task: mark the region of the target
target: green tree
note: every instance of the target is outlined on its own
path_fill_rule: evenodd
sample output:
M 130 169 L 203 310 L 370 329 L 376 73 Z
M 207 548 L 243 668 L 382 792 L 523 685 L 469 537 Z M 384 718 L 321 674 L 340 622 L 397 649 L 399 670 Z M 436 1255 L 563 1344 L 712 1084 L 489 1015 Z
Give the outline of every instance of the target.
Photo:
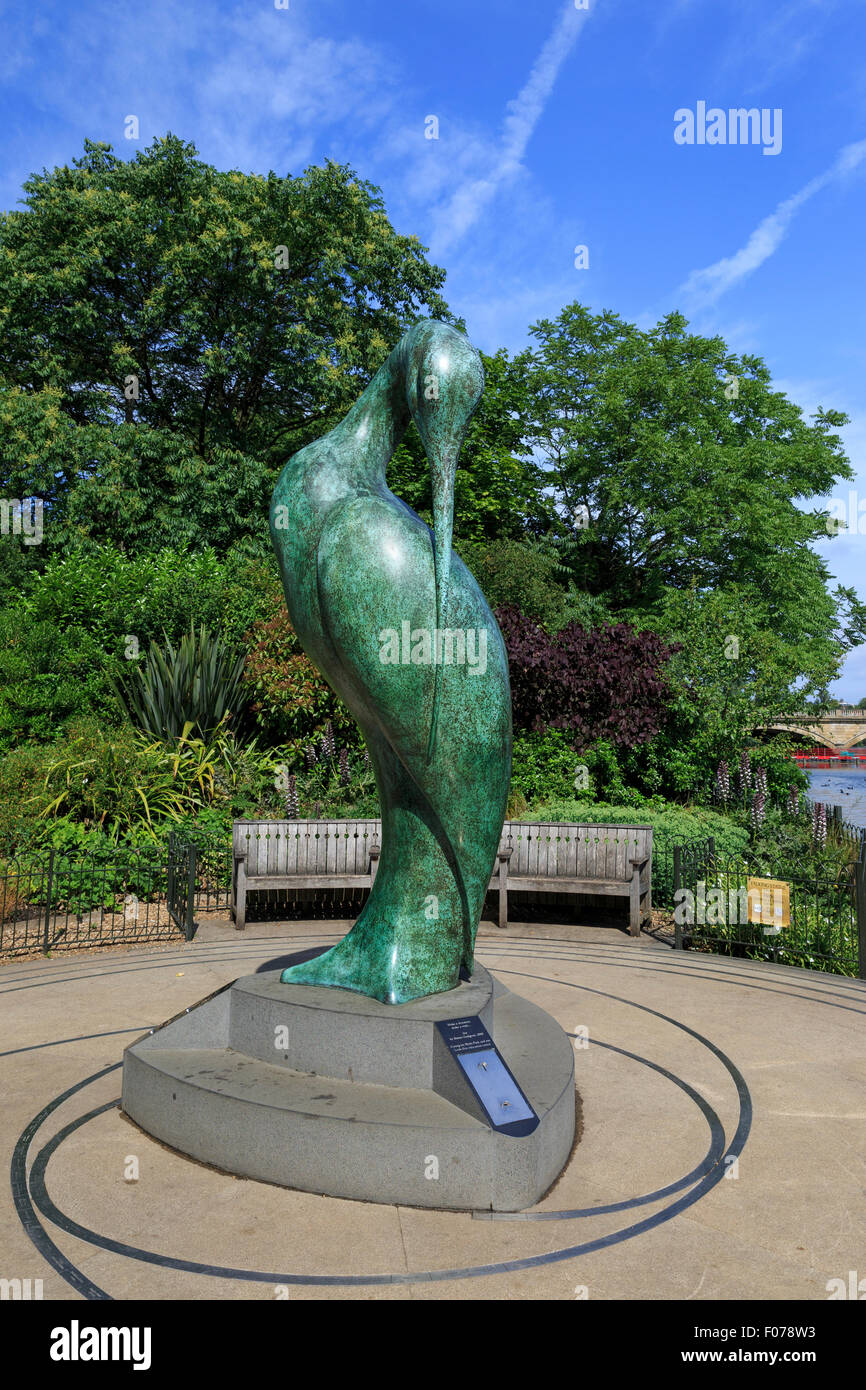
M 477 580 L 491 608 L 507 604 L 516 606 L 524 613 L 540 622 L 550 631 L 556 632 L 573 617 L 567 585 L 567 574 L 556 551 L 543 541 L 506 538 L 488 542 L 455 539 L 455 548 Z
M 341 416 L 419 311 L 449 317 L 439 292 L 446 273 L 426 261 L 417 238 L 397 234 L 387 219 L 379 191 L 333 161 L 292 178 L 218 171 L 198 158 L 194 147 L 169 134 L 126 162 L 105 144 L 86 142 L 82 158 L 26 181 L 24 207 L 0 217 L 0 472 L 8 495 L 43 497 L 47 546 L 109 539 L 131 550 L 210 543 L 220 552 L 239 541 L 260 552 L 267 547 L 267 501 L 276 474 L 289 455 Z
M 797 711 L 807 699 L 817 696 L 828 661 L 833 658 L 832 645 L 821 628 L 822 615 L 804 611 L 798 638 L 795 642 L 775 631 L 768 606 L 748 583 L 705 593 L 693 587 L 680 591 L 668 590 L 657 614 L 642 617 L 641 622 L 682 645 L 672 658 L 666 674 L 670 685 L 668 725 L 645 748 L 632 752 L 622 763 L 624 774 L 644 790 L 679 795 L 705 791 L 721 758 L 735 761 L 741 749 L 755 743 L 777 717 Z M 775 737 L 784 747 L 792 740 Z
M 563 548 L 578 588 L 604 597 L 622 615 L 663 611 L 668 591 L 749 590 L 772 632 L 800 650 L 807 637 L 819 645 L 806 670 L 834 670 L 841 654 L 866 636 L 866 610 L 851 589 L 828 590 L 829 572 L 810 542 L 827 536 L 827 511 L 797 505 L 830 494 L 838 480 L 854 477 L 835 429 L 847 422 L 840 412 L 819 410 L 812 424 L 771 382 L 769 370 L 758 356 L 735 356 L 720 338 L 694 336 L 681 315 L 671 314 L 646 333 L 609 312 L 596 315 L 577 303 L 567 306 L 555 321 L 543 320 L 531 328 L 539 346 L 522 358 L 534 414 L 527 436 L 543 459 L 567 533 Z

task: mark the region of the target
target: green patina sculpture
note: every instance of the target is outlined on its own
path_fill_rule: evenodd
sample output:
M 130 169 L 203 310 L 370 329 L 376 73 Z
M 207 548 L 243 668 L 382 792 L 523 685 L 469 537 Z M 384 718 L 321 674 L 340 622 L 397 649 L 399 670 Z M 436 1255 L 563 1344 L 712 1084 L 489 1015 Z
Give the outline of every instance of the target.
M 352 409 L 332 432 L 293 455 L 282 471 L 271 504 L 271 536 L 280 564 L 289 615 L 304 649 L 355 717 L 364 735 L 376 777 L 382 811 L 382 855 L 370 896 L 352 929 L 332 950 L 282 972 L 283 982 L 343 987 L 395 1004 L 456 987 L 462 965 L 471 975 L 476 930 L 496 855 L 509 787 L 512 745 L 510 694 L 506 653 L 498 626 L 473 576 L 451 549 L 455 471 L 466 428 L 484 390 L 481 359 L 466 337 L 441 321 L 421 320 L 405 334 Z M 433 531 L 387 487 L 386 468 L 411 419 L 416 423 L 431 468 Z

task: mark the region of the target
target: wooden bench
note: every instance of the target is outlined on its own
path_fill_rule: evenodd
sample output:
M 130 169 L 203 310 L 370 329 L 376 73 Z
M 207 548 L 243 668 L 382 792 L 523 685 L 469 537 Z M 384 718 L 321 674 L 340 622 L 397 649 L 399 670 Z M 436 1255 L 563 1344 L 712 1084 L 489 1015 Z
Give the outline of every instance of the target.
M 237 821 L 233 826 L 232 914 L 239 931 L 245 927 L 247 891 L 259 889 L 288 888 L 292 889 L 356 887 L 373 886 L 380 853 L 381 820 L 333 821 Z
M 630 933 L 639 936 L 641 925 L 651 917 L 652 828 L 648 826 L 584 825 L 559 823 L 505 822 L 488 891 L 499 892 L 498 926 L 508 926 L 508 890 L 546 893 L 589 894 L 628 898 Z M 232 911 L 238 930 L 245 926 L 247 892 L 255 889 L 369 887 L 374 882 L 381 848 L 381 820 L 315 821 L 238 821 L 233 828 Z
M 545 893 L 572 893 L 625 897 L 629 903 L 629 926 L 631 935 L 638 936 L 643 922 L 651 920 L 652 827 L 644 825 L 623 825 L 521 822 L 504 822 L 498 853 L 498 871 L 489 887 L 499 889 L 499 926 L 504 929 L 508 922 L 508 889 Z

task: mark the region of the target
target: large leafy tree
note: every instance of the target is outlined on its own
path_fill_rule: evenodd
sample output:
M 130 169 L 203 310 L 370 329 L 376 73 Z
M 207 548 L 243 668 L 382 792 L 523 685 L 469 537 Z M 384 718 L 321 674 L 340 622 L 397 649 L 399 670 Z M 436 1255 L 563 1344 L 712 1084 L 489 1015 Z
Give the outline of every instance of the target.
M 797 638 L 775 630 L 772 613 L 750 584 L 742 583 L 703 593 L 694 588 L 668 592 L 661 613 L 652 620 L 657 631 L 681 635 L 682 649 L 672 665 L 672 709 L 681 726 L 682 737 L 696 744 L 703 742 L 714 756 L 729 756 L 753 732 L 770 726 L 778 716 L 798 711 L 805 705 L 821 701 L 829 644 L 822 628 L 822 615 L 804 611 Z M 836 644 L 841 652 L 847 642 L 843 632 L 836 633 Z
M 294 177 L 220 172 L 198 159 L 194 147 L 169 134 L 126 162 L 107 145 L 87 142 L 82 158 L 26 181 L 24 207 L 0 218 L 0 476 L 9 495 L 45 498 L 46 544 L 105 539 L 127 548 L 211 543 L 220 551 L 245 538 L 253 549 L 266 545 L 267 498 L 276 473 L 293 450 L 325 430 L 344 412 L 404 330 L 421 313 L 450 317 L 439 292 L 446 273 L 426 261 L 418 238 L 399 235 L 389 223 L 378 190 L 335 162 Z
M 809 424 L 798 407 L 772 387 L 769 370 L 759 357 L 734 355 L 721 339 L 694 335 L 681 315 L 673 313 L 645 332 L 609 312 L 594 314 L 578 303 L 567 306 L 555 321 L 543 320 L 531 329 L 538 345 L 522 358 L 534 414 L 527 436 L 544 463 L 558 503 L 567 559 L 579 589 L 604 597 L 614 611 L 642 625 L 650 615 L 670 619 L 665 629 L 676 638 L 680 616 L 669 603 L 672 592 L 736 590 L 751 601 L 765 628 L 789 646 L 796 659 L 773 663 L 777 677 L 775 697 L 780 699 L 787 681 L 805 673 L 810 682 L 834 676 L 843 652 L 865 638 L 866 611 L 851 589 L 829 590 L 829 569 L 810 543 L 827 535 L 825 509 L 803 505 L 830 493 L 838 480 L 854 476 L 835 430 L 847 421 L 841 413 L 822 409 Z

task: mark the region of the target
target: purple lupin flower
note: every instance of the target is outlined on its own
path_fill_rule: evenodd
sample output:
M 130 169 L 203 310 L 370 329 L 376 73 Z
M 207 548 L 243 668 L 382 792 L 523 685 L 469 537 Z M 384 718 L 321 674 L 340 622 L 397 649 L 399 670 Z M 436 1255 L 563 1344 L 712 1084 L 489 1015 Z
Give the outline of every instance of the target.
M 825 804 L 820 802 L 815 802 L 813 809 L 813 836 L 815 843 L 819 848 L 823 848 L 826 844 L 827 834 L 827 817 Z
M 322 756 L 327 762 L 332 762 L 336 756 L 336 745 L 331 721 L 328 719 L 322 738 Z
M 296 782 L 295 774 L 292 774 L 288 777 L 285 800 L 287 816 L 288 820 L 297 820 L 299 817 L 299 799 Z
M 765 819 L 766 815 L 765 795 L 762 791 L 756 790 L 752 799 L 751 812 L 751 824 L 754 831 L 759 830 Z

